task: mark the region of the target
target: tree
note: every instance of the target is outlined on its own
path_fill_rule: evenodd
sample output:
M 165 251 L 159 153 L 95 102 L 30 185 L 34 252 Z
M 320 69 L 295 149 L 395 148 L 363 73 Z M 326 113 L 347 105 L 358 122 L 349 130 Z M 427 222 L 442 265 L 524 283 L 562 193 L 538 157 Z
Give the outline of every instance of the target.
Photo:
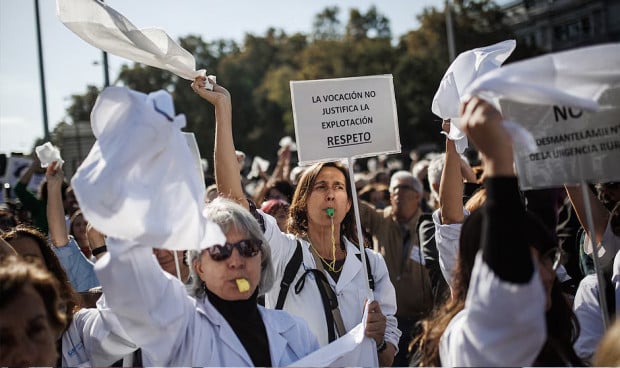
M 67 114 L 69 118 L 72 122 L 89 121 L 90 119 L 90 113 L 100 92 L 100 91 L 96 86 L 88 85 L 86 93 L 82 95 L 71 95 L 71 104 L 66 110 Z
M 388 19 L 377 11 L 376 7 L 372 6 L 367 12 L 366 14 L 362 14 L 356 9 L 351 9 L 348 23 L 346 27 L 346 38 L 350 40 L 355 41 L 369 37 L 384 38 L 391 39 L 391 32 Z
M 327 7 L 320 13 L 315 16 L 312 30 L 313 40 L 318 41 L 320 40 L 325 41 L 329 40 L 334 41 L 342 38 L 341 24 L 338 18 L 339 10 L 340 10 L 338 6 Z
M 294 135 L 294 128 L 289 84 L 291 80 L 304 80 L 386 74 L 393 74 L 402 148 L 407 150 L 424 143 L 441 143 L 440 127 L 431 111 L 431 101 L 442 77 L 449 64 L 444 11 L 432 7 L 426 8 L 418 17 L 421 26 L 401 37 L 396 45 L 392 44 L 389 20 L 373 6 L 364 13 L 356 9 L 351 9 L 343 32 L 339 18 L 339 8 L 335 6 L 326 8 L 314 17 L 312 33 L 287 35 L 284 31 L 273 28 L 267 29 L 263 35 L 246 34 L 242 44 L 229 40 L 212 40 L 207 42 L 197 35 L 189 35 L 179 40 L 179 44 L 195 56 L 197 68 L 205 68 L 230 90 L 234 105 L 233 123 L 236 147 L 251 155 L 259 155 L 274 161 L 278 141 L 283 135 Z M 173 94 L 177 112 L 187 116 L 187 130 L 195 133 L 203 157 L 212 160 L 215 123 L 212 107 L 194 94 L 189 87 L 190 82 L 165 71 L 137 64 L 123 66 L 118 77 L 119 82 L 137 91 L 150 92 L 163 88 Z M 454 32 L 457 53 L 513 37 L 503 24 L 501 9 L 490 0 L 454 1 Z M 90 86 L 86 94 L 74 96 L 73 104 L 67 111 L 73 121 L 87 120 L 99 90 Z M 515 53 L 513 60 L 527 56 L 529 51 L 520 46 Z

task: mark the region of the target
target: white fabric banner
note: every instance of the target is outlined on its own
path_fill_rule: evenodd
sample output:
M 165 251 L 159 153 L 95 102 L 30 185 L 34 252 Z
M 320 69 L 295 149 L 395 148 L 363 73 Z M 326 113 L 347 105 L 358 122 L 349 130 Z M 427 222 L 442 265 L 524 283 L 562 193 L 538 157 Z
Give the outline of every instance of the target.
M 206 219 L 202 213 L 205 195 L 205 187 L 197 166 L 192 164 L 196 159 L 186 137 L 181 130 L 185 125 L 185 116 L 175 114 L 172 98 L 168 92 L 161 90 L 147 95 L 122 87 L 107 87 L 99 96 L 91 114 L 91 125 L 97 140 L 86 158 L 72 179 L 72 186 L 85 217 L 96 229 L 109 236 L 133 241 L 144 245 L 175 250 L 205 248 L 215 243 L 223 244 L 226 240 L 219 227 Z
M 620 88 L 615 88 L 604 93 L 598 101 L 602 108 L 596 112 L 590 112 L 577 108 L 566 106 L 546 106 L 526 104 L 510 101 L 500 101 L 504 116 L 513 121 L 517 121 L 532 134 L 536 147 L 531 149 L 523 145 L 514 145 L 516 166 L 521 189 L 529 189 L 551 187 L 567 184 L 577 184 L 583 181 L 603 182 L 620 180 L 620 120 Z
M 432 112 L 444 120 L 451 119 L 450 133 L 448 135 L 449 139 L 456 141 L 457 151 L 463 153 L 468 144 L 466 135 L 460 130 L 459 117 L 459 107 L 466 88 L 475 80 L 482 75 L 492 70 L 499 68 L 505 60 L 509 57 L 516 47 L 516 41 L 512 40 L 507 40 L 489 46 L 477 48 L 463 52 L 456 57 L 445 73 L 440 83 L 440 85 L 432 101 Z
M 615 43 L 588 47 L 550 54 L 510 64 L 485 74 L 469 85 L 462 96 L 463 100 L 472 95 L 481 97 L 500 108 L 498 100 L 509 100 L 526 104 L 568 106 L 593 111 L 599 108 L 597 100 L 605 90 L 620 83 L 620 43 Z M 511 120 L 504 114 L 505 119 L 504 124 L 510 132 L 515 145 L 525 145 L 531 150 L 536 150 L 536 145 L 531 134 L 521 126 L 519 120 Z
M 139 29 L 120 13 L 101 1 L 93 0 L 57 0 L 57 16 L 66 27 L 88 43 L 100 49 L 115 55 L 131 60 L 169 71 L 187 80 L 194 80 L 197 76 L 206 76 L 206 70 L 195 70 L 195 60 L 192 54 L 181 47 L 161 29 L 155 28 L 149 28 Z
M 601 94 L 610 87 L 620 83 L 620 43 L 614 43 L 575 49 L 562 52 L 554 53 L 510 64 L 485 74 L 473 82 L 466 90 L 463 96 L 474 95 L 484 98 L 489 101 L 500 98 L 528 104 L 545 105 L 559 105 L 590 110 L 598 110 L 597 101 Z
M 299 162 L 303 165 L 318 161 L 370 156 L 385 153 L 397 153 L 401 150 L 392 74 L 379 76 L 371 76 L 290 82 L 293 113 Z
M 368 310 L 366 305 L 362 322 L 352 329 L 346 334 L 329 344 L 317 350 L 296 362 L 290 365 L 290 367 L 378 367 L 378 360 L 375 341 L 364 334 Z

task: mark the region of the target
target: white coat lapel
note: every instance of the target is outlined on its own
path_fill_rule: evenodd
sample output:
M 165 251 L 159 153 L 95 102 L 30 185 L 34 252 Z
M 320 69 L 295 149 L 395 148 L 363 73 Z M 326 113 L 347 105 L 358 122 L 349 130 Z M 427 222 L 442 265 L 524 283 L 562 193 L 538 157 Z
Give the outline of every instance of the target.
M 200 302 L 199 304 L 198 311 L 205 315 L 210 321 L 217 331 L 220 338 L 220 343 L 227 346 L 232 351 L 236 352 L 243 359 L 247 366 L 253 366 L 254 364 L 237 336 L 223 316 L 209 303 Z
M 301 344 L 289 344 L 288 341 L 292 336 L 287 336 L 288 332 L 295 328 L 294 320 L 285 312 L 281 311 L 269 310 L 259 306 L 259 309 L 265 325 L 271 327 L 266 329 L 269 342 L 271 358 L 274 366 L 280 366 L 282 362 L 282 358 L 286 355 L 287 346 L 291 348 L 298 358 L 305 354 L 305 351 L 295 351 L 295 349 L 305 349 L 308 347 Z
M 359 248 L 347 239 L 346 238 L 347 251 L 347 255 L 343 267 L 341 275 L 340 275 L 335 289 L 337 294 L 347 287 L 347 286 L 355 277 L 361 270 L 361 263 L 356 254 L 360 254 Z

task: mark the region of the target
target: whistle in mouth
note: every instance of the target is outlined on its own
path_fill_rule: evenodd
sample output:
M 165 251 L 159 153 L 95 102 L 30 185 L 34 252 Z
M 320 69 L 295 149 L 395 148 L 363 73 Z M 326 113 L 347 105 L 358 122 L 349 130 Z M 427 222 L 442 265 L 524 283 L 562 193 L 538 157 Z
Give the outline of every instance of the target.
M 235 280 L 238 288 L 239 292 L 246 292 L 250 290 L 250 285 L 248 281 L 244 278 L 239 278 Z
M 335 212 L 334 208 L 330 208 L 332 207 L 325 209 L 327 215 L 330 217 L 333 217 Z

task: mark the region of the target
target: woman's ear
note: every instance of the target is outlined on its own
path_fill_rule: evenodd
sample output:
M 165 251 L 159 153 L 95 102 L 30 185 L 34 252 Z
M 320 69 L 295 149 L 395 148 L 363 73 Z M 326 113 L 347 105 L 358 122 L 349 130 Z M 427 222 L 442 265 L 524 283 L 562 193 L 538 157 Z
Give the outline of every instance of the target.
M 200 256 L 194 260 L 192 264 L 194 270 L 201 280 L 203 279 L 204 272 L 203 268 L 202 263 L 200 260 L 201 257 Z

